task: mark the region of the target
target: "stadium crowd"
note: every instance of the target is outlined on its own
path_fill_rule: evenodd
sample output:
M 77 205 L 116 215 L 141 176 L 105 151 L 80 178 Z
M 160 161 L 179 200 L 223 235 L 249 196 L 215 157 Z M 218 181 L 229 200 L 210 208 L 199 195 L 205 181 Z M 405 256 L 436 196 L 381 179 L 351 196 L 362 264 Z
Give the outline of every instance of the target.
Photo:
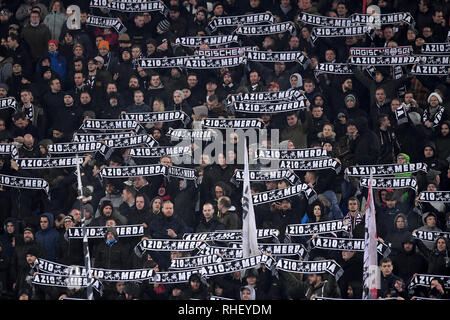
M 349 63 L 350 72 L 343 74 L 316 71 L 319 64 L 347 64 L 351 59 L 350 48 L 410 46 L 412 54 L 421 54 L 423 43 L 445 43 L 449 41 L 449 6 L 446 0 L 381 0 L 377 1 L 311 0 L 225 0 L 221 1 L 183 0 L 162 1 L 168 11 L 128 12 L 92 6 L 90 1 L 0 0 L 0 99 L 14 98 L 17 104 L 0 108 L 0 142 L 17 146 L 17 157 L 4 153 L 0 159 L 0 175 L 45 179 L 48 183 L 48 193 L 38 189 L 8 187 L 3 181 L 0 187 L 0 218 L 4 226 L 0 234 L 0 291 L 2 299 L 56 300 L 66 298 L 86 298 L 86 288 L 46 286 L 33 283 L 34 274 L 40 270 L 35 259 L 43 259 L 67 266 L 86 265 L 82 239 L 67 237 L 68 228 L 82 226 L 108 227 L 105 239 L 89 239 L 91 267 L 110 270 L 153 269 L 160 272 L 169 270 L 172 259 L 188 256 L 187 252 L 147 251 L 139 258 L 133 249 L 143 239 L 182 239 L 185 233 L 214 232 L 218 230 L 240 230 L 242 226 L 242 188 L 231 182 L 237 169 L 242 170 L 244 165 L 235 162 L 241 149 L 200 158 L 202 162 L 178 165 L 197 170 L 198 181 L 161 175 L 106 179 L 100 173 L 103 168 L 152 164 L 174 165 L 170 155 L 147 159 L 130 156 L 130 147 L 116 148 L 107 158 L 97 153 L 82 154 L 81 175 L 83 198 L 80 206 L 75 166 L 29 170 L 18 166 L 20 158 L 48 158 L 50 145 L 71 142 L 74 135 L 87 132 L 80 128 L 87 119 L 119 119 L 126 113 L 181 111 L 190 117 L 188 122 L 157 122 L 142 124 L 146 132 L 163 147 L 177 145 L 167 135 L 172 129 L 193 127 L 196 122 L 206 118 L 259 118 L 267 130 L 279 129 L 280 149 L 324 148 L 342 166 L 341 170 L 294 170 L 301 180 L 313 188 L 318 197 L 312 203 L 302 194 L 254 207 L 257 229 L 278 229 L 280 243 L 303 243 L 307 248 L 311 238 L 330 237 L 364 239 L 367 188 L 360 188 L 358 178 L 346 176 L 346 168 L 354 166 L 425 163 L 427 171 L 404 174 L 417 180 L 417 188 L 381 188 L 374 191 L 379 242 L 389 244 L 389 255 L 379 256 L 380 282 L 378 297 L 410 300 L 417 297 L 449 299 L 450 281 L 449 237 L 450 227 L 449 202 L 419 202 L 420 191 L 450 191 L 449 75 L 412 74 L 412 65 L 361 66 Z M 243 278 L 239 271 L 206 278 L 194 273 L 187 282 L 171 284 L 129 281 L 103 282 L 104 292 L 94 291 L 95 300 L 127 300 L 207 299 L 211 296 L 240 300 L 309 299 L 317 297 L 361 299 L 363 290 L 363 251 L 309 248 L 309 261 L 335 260 L 345 272 L 337 279 L 328 273 L 298 273 L 272 270 L 264 266 L 246 270 Z M 263 62 L 250 60 L 243 64 L 218 68 L 143 68 L 139 61 L 148 58 L 198 56 L 198 50 L 218 49 L 203 42 L 197 47 L 180 45 L 176 40 L 183 37 L 235 34 L 236 25 L 210 29 L 209 23 L 221 17 L 246 15 L 270 12 L 278 23 L 291 22 L 295 30 L 272 34 L 239 35 L 239 42 L 227 46 L 277 52 L 284 51 L 301 52 L 306 61 Z M 313 25 L 298 22 L 301 13 L 344 19 L 363 11 L 363 2 L 367 5 L 378 5 L 382 14 L 409 12 L 415 23 L 384 24 L 372 34 L 314 38 Z M 259 114 L 234 111 L 229 102 L 231 95 L 295 90 L 307 98 L 306 106 L 301 110 Z M 286 225 L 341 220 L 351 231 L 296 237 L 285 236 Z M 286 180 L 251 182 L 252 194 L 288 187 Z M 118 19 L 127 29 L 119 33 L 115 28 L 87 23 L 89 15 Z M 144 225 L 144 236 L 119 238 L 114 227 L 121 225 Z M 80 27 L 68 28 L 66 11 L 73 4 L 80 8 Z M 441 232 L 441 236 L 429 241 L 414 236 L 417 230 Z M 434 275 L 427 285 L 409 286 L 416 275 Z M 401 106 L 407 115 L 401 122 L 396 111 Z M 191 148 L 205 147 L 207 143 L 195 141 Z M 249 169 L 260 170 L 265 167 L 257 162 Z M 252 147 L 252 151 L 267 145 L 269 140 Z

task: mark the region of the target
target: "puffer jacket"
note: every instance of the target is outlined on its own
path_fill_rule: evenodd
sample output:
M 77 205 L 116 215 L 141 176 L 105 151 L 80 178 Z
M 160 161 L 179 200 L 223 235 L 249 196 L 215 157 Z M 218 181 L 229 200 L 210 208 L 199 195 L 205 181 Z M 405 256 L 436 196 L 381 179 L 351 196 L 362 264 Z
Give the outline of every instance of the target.
M 43 217 L 47 217 L 49 221 L 49 225 L 47 229 L 42 229 L 36 232 L 36 238 L 44 247 L 47 254 L 47 259 L 51 261 L 57 261 L 58 250 L 59 242 L 59 233 L 54 227 L 54 219 L 53 214 L 49 213 L 45 213 L 40 216 Z

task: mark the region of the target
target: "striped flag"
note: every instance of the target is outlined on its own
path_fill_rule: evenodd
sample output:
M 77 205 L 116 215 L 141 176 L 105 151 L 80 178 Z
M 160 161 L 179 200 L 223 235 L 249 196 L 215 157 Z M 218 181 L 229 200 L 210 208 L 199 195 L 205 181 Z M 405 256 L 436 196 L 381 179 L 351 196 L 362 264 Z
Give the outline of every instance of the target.
M 365 237 L 364 256 L 363 279 L 364 286 L 363 295 L 363 299 L 377 299 L 377 290 L 380 287 L 379 282 L 380 281 L 379 274 L 377 251 L 377 236 L 375 214 L 376 214 L 374 204 L 372 182 L 373 175 L 371 173 L 369 183 L 368 198 L 366 206 L 365 217 Z
M 242 240 L 243 258 L 251 256 L 258 255 L 258 250 L 257 233 L 254 210 L 250 188 L 249 165 L 247 143 L 246 139 L 244 142 L 244 164 L 243 187 L 243 194 L 242 201 L 243 213 L 242 211 L 243 219 Z

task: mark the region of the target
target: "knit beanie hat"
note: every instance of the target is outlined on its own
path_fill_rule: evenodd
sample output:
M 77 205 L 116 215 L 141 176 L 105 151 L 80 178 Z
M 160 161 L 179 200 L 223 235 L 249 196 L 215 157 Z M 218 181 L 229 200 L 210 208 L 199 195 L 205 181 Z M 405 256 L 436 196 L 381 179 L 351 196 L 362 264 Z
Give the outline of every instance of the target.
M 427 100 L 428 103 L 430 103 L 430 98 L 433 96 L 435 96 L 441 105 L 443 101 L 441 96 L 437 93 L 436 92 L 432 92 L 429 96 Z
M 99 42 L 99 44 L 98 49 L 102 48 L 107 50 L 109 51 L 110 49 L 109 42 L 105 40 L 103 40 Z
M 58 41 L 53 39 L 52 39 L 48 41 L 48 45 L 51 43 L 55 44 L 56 47 L 58 47 Z
M 164 19 L 159 22 L 157 26 L 161 31 L 165 32 L 169 30 L 170 26 L 170 22 L 166 19 Z

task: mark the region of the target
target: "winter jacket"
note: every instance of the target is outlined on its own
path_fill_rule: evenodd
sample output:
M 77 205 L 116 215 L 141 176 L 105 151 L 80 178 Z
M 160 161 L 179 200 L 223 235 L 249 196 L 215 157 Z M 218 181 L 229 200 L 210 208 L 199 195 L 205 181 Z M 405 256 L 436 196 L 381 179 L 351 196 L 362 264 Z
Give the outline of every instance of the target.
M 96 268 L 113 269 L 122 269 L 120 270 L 128 269 L 130 260 L 129 258 L 130 252 L 129 246 L 123 243 L 119 240 L 115 243 L 111 245 L 104 240 L 95 247 L 94 252 L 94 265 Z
M 49 28 L 45 24 L 41 23 L 36 27 L 34 27 L 27 23 L 22 30 L 21 37 L 23 38 L 30 48 L 32 57 L 35 61 L 40 58 L 46 55 L 48 47 L 48 42 L 51 38 L 51 33 Z
M 217 218 L 214 217 L 208 221 L 207 222 L 205 218 L 202 218 L 196 229 L 196 231 L 197 233 L 202 232 L 213 232 L 217 230 L 223 230 L 225 229 L 225 225 L 220 222 Z
M 44 247 L 47 254 L 47 259 L 51 261 L 57 261 L 58 251 L 59 238 L 60 234 L 54 227 L 54 218 L 53 214 L 49 213 L 45 213 L 40 216 L 43 217 L 47 217 L 49 221 L 48 228 L 46 229 L 42 229 L 36 232 L 36 238 Z
M 13 74 L 12 69 L 12 64 L 10 60 L 11 59 L 4 59 L 4 60 L 0 62 L 0 83 L 6 83 L 9 78 L 11 78 L 12 74 Z
M 399 277 L 403 279 L 404 283 L 408 283 L 411 278 L 415 273 L 422 274 L 426 274 L 428 267 L 428 263 L 424 257 L 419 253 L 416 252 L 416 245 L 414 244 L 411 251 L 405 251 L 403 245 L 407 240 L 403 241 L 401 251 L 396 256 L 392 257 L 394 271 Z
M 51 38 L 57 40 L 60 38 L 61 32 L 63 26 L 66 21 L 66 15 L 63 13 L 59 11 L 51 11 L 45 18 L 43 22 L 49 29 L 51 32 Z
M 66 79 L 67 73 L 67 62 L 65 58 L 58 52 L 48 52 L 47 55 L 50 59 L 51 63 L 50 66 L 51 70 L 55 71 L 60 77 L 63 83 Z
M 150 233 L 153 238 L 158 239 L 171 239 L 167 232 L 168 229 L 172 229 L 177 235 L 177 239 L 181 239 L 183 235 L 186 231 L 186 226 L 183 220 L 175 214 L 167 218 L 163 213 L 160 216 L 153 220 L 153 224 L 150 227 Z
M 421 252 L 428 261 L 428 269 L 427 274 L 442 275 L 450 275 L 450 271 L 449 248 L 449 242 L 446 240 L 447 245 L 446 249 L 442 251 L 437 251 L 437 242 L 440 238 L 445 240 L 445 238 L 441 237 L 437 237 L 439 238 L 434 242 L 434 246 L 432 250 L 428 249 L 420 239 L 416 239 L 417 246 Z
M 291 140 L 297 149 L 307 148 L 307 135 L 312 125 L 312 116 L 310 111 L 305 111 L 305 121 L 303 122 L 299 119 L 296 125 L 290 127 L 286 126 L 281 132 L 280 137 L 281 141 L 287 140 Z
M 224 213 L 219 215 L 219 221 L 225 226 L 225 230 L 237 230 L 242 228 L 242 218 L 237 214 L 236 209 L 233 205 L 231 208 L 230 208 Z

